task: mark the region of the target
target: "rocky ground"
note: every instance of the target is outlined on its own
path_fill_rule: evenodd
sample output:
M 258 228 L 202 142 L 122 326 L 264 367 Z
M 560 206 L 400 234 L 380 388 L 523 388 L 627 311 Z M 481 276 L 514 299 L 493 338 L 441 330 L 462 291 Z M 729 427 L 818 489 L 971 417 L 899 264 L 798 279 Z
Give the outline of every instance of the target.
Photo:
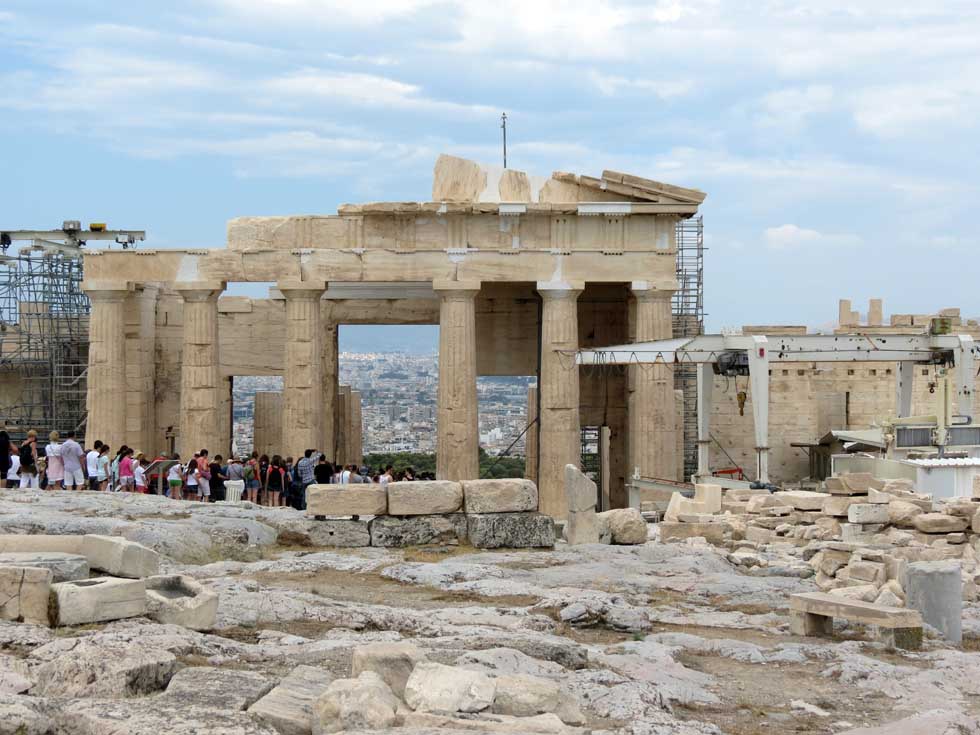
M 484 674 L 499 682 L 523 674 L 552 684 L 560 694 L 557 715 L 516 718 L 506 713 L 443 716 L 412 711 L 394 697 L 398 712 L 394 732 L 415 735 L 431 732 L 607 732 L 663 735 L 789 733 L 980 733 L 980 606 L 966 604 L 962 650 L 929 635 L 921 652 L 899 652 L 874 643 L 860 627 L 838 627 L 836 641 L 794 637 L 788 632 L 788 594 L 815 590 L 811 569 L 791 542 L 768 545 L 765 566 L 733 566 L 728 552 L 693 538 L 682 544 L 661 544 L 652 525 L 649 543 L 639 546 L 558 546 L 552 551 L 484 552 L 457 546 L 400 549 L 324 547 L 321 529 L 292 510 L 170 501 L 156 496 L 2 492 L 0 499 L 0 533 L 99 534 L 123 536 L 160 552 L 163 573 L 187 574 L 221 595 L 216 628 L 204 634 L 139 618 L 80 628 L 51 629 L 22 623 L 0 622 L 0 733 L 31 735 L 269 734 L 309 732 L 310 712 L 285 695 L 306 688 L 320 693 L 333 681 L 351 678 L 352 652 L 368 644 L 412 641 L 428 661 Z M 277 702 L 270 692 L 283 692 L 282 713 L 256 712 L 255 701 Z M 373 707 L 391 693 L 383 683 L 386 693 L 363 700 Z M 363 691 L 370 694 L 377 683 L 362 674 Z

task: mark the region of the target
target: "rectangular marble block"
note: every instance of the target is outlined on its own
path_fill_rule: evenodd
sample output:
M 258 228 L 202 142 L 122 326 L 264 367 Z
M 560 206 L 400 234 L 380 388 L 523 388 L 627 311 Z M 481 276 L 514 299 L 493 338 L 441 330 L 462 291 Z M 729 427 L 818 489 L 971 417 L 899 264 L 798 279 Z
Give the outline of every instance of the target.
M 398 516 L 444 514 L 460 512 L 463 502 L 463 489 L 461 483 L 450 481 L 414 481 L 410 482 L 394 482 L 387 484 L 388 514 Z
M 382 515 L 387 513 L 387 492 L 383 486 L 370 484 L 332 485 L 315 485 L 308 486 L 306 515 L 311 517 L 324 516 Z
M 34 567 L 1 566 L 0 571 L 0 620 L 31 623 L 48 626 L 48 603 L 52 581 L 52 573 L 50 569 Z
M 712 544 L 723 544 L 726 524 L 720 523 L 692 523 L 664 521 L 658 524 L 660 532 L 660 542 L 665 543 L 687 540 L 689 538 L 702 537 Z
M 538 510 L 538 493 L 536 485 L 531 480 L 521 479 L 488 479 L 463 481 L 465 512 L 469 514 L 504 513 L 516 513 Z
M 120 577 L 138 579 L 157 575 L 159 571 L 159 557 L 156 552 L 138 543 L 119 537 L 95 535 L 85 535 L 82 542 L 81 553 L 88 558 L 90 567 L 116 577 Z
M 847 510 L 847 515 L 849 523 L 860 524 L 884 524 L 889 522 L 889 513 L 888 506 L 883 504 L 861 503 L 857 503 L 849 506 Z
M 103 577 L 55 584 L 51 589 L 51 611 L 52 623 L 59 626 L 76 625 L 121 619 L 143 615 L 146 610 L 145 583 L 141 580 L 132 580 Z

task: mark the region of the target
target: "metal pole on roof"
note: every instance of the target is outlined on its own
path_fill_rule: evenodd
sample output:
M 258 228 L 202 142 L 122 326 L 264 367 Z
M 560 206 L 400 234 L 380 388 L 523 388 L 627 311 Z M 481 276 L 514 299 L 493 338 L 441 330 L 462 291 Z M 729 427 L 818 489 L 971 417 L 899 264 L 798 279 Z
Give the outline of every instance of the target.
M 503 166 L 506 170 L 507 166 L 507 147 L 506 126 L 507 116 L 505 111 L 501 116 L 501 126 L 503 138 Z

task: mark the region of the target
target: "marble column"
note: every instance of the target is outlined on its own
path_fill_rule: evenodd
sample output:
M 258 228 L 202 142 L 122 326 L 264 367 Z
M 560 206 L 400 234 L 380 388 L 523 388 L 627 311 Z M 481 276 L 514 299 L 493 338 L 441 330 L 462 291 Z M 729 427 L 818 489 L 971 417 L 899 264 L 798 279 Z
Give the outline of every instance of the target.
M 564 485 L 564 469 L 567 464 L 581 466 L 581 447 L 579 405 L 580 401 L 579 372 L 574 355 L 568 352 L 578 349 L 578 323 L 577 300 L 584 287 L 584 283 L 539 283 L 536 288 L 543 301 L 542 315 L 539 389 L 540 393 L 538 471 L 539 511 L 560 519 L 567 517 L 567 504 Z
M 674 391 L 674 377 L 672 367 L 661 361 L 653 364 L 633 365 L 628 368 L 629 460 L 628 470 L 630 478 L 637 469 L 642 477 L 677 480 L 676 413 Z M 632 320 L 635 342 L 646 342 L 672 338 L 672 314 L 671 299 L 673 288 L 654 287 L 645 283 L 633 283 Z
M 178 451 L 185 460 L 201 449 L 206 448 L 213 454 L 219 452 L 215 443 L 220 439 L 220 406 L 218 362 L 218 322 L 217 301 L 225 286 L 224 282 L 177 282 L 175 289 L 183 299 L 183 341 L 181 357 L 180 425 L 177 440 Z
M 363 462 L 363 434 L 362 401 L 360 392 L 352 390 L 350 402 L 350 421 L 349 432 L 351 448 L 350 453 L 351 457 L 350 461 L 360 466 Z
M 126 395 L 127 389 L 126 370 L 125 303 L 132 290 L 132 284 L 123 283 L 109 284 L 86 282 L 82 285 L 91 303 L 89 322 L 89 347 L 87 381 L 87 421 L 85 433 L 86 446 L 91 446 L 97 438 L 115 449 L 128 441 L 126 434 Z
M 475 299 L 480 289 L 480 281 L 435 281 L 432 286 L 440 298 L 439 376 L 437 408 L 437 478 L 443 480 L 466 480 L 479 478 L 479 451 L 476 349 Z
M 538 390 L 536 385 L 530 385 L 527 390 L 527 402 L 526 425 L 530 427 L 525 435 L 525 478 L 537 483 L 538 479 L 538 448 L 539 426 L 536 421 L 538 414 Z
M 271 456 L 281 452 L 279 445 L 282 437 L 283 397 L 282 393 L 277 391 L 256 391 L 255 396 L 254 411 L 253 450 Z
M 156 284 L 138 284 L 126 302 L 127 332 L 127 382 L 129 390 L 127 412 L 126 443 L 142 451 L 149 456 L 154 456 L 164 448 L 163 432 L 157 433 L 155 416 L 156 328 L 156 305 L 159 288 Z
M 331 303 L 323 301 L 321 311 L 321 329 L 323 337 L 321 341 L 322 387 L 322 439 L 319 447 L 331 462 L 338 460 L 339 375 L 339 348 L 338 344 L 339 326 L 331 320 Z
M 351 403 L 351 387 L 342 384 L 339 388 L 337 404 L 337 415 L 339 430 L 337 437 L 337 462 L 346 466 L 353 462 L 350 429 Z
M 325 282 L 281 282 L 277 286 L 285 298 L 286 340 L 286 363 L 284 372 L 282 441 L 280 451 L 284 456 L 291 455 L 298 461 L 307 449 L 318 449 L 322 441 L 322 364 L 320 322 L 321 298 L 326 287 Z

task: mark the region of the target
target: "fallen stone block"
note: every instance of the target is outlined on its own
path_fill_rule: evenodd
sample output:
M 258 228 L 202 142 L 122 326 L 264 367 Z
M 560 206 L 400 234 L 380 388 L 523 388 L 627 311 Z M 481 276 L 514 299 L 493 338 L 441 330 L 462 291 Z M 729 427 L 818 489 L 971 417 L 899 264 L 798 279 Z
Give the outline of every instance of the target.
M 884 584 L 886 580 L 886 572 L 885 565 L 881 563 L 869 561 L 856 561 L 852 559 L 848 565 L 848 571 L 851 579 L 865 582 L 880 586 Z
M 956 545 L 961 544 L 965 544 L 966 540 L 966 534 L 959 532 L 961 533 L 950 533 L 946 535 L 947 543 Z
M 595 510 L 597 499 L 597 485 L 575 466 L 570 464 L 565 466 L 565 490 L 568 507 L 568 517 L 565 532 L 566 541 L 571 545 L 599 543 L 600 537 L 598 522 Z
M 660 533 L 660 541 L 664 543 L 683 541 L 689 538 L 704 537 L 710 544 L 721 545 L 724 541 L 725 525 L 716 523 L 687 523 L 662 521 L 658 526 Z
M 677 491 L 672 494 L 666 511 L 664 515 L 664 520 L 672 522 L 679 520 L 681 515 L 696 514 L 713 514 L 721 512 L 722 502 L 722 489 L 719 485 L 709 484 L 696 484 L 694 498 L 687 498 Z
M 848 522 L 855 524 L 886 524 L 889 520 L 888 505 L 865 503 L 854 503 L 849 506 L 847 510 Z
M 85 535 L 82 542 L 81 552 L 88 560 L 90 567 L 115 577 L 138 579 L 159 574 L 159 555 L 154 551 L 140 544 L 117 537 L 94 535 Z
M 940 632 L 944 638 L 957 645 L 962 643 L 962 584 L 960 563 L 955 561 L 938 561 L 936 562 L 913 562 L 908 564 L 902 584 L 906 597 L 907 607 L 920 611 L 924 621 Z
M 839 477 L 846 488 L 854 494 L 867 494 L 875 479 L 871 473 L 863 472 L 855 472 L 853 473 L 845 473 Z
M 960 532 L 966 530 L 970 523 L 968 519 L 962 517 L 952 516 L 941 513 L 923 513 L 914 517 L 912 522 L 915 528 L 922 533 L 943 533 Z
M 829 590 L 829 594 L 834 596 L 854 600 L 860 600 L 866 602 L 874 602 L 878 595 L 878 588 L 872 584 L 859 584 L 851 586 L 841 587 Z
M 533 676 L 514 674 L 495 677 L 496 690 L 491 710 L 493 713 L 521 717 L 530 717 L 547 713 L 554 713 L 558 710 L 561 693 L 558 684 L 553 681 Z
M 411 642 L 394 642 L 392 643 L 375 643 L 356 647 L 352 655 L 351 675 L 355 678 L 368 671 L 375 673 L 382 679 L 396 696 L 403 698 L 408 679 L 417 664 L 426 660 L 425 653 Z
M 365 671 L 355 678 L 334 680 L 313 704 L 312 727 L 314 735 L 351 730 L 387 730 L 395 723 L 399 701 L 385 682 L 373 671 Z
M 0 539 L 0 553 L 17 552 L 55 552 L 73 554 L 83 554 L 82 549 L 83 535 L 20 534 L 1 534 Z
M 861 496 L 835 495 L 825 497 L 821 510 L 824 515 L 836 517 L 846 517 L 848 514 L 848 510 L 851 505 L 862 502 Z
M 179 575 L 162 575 L 146 578 L 147 615 L 158 622 L 179 625 L 193 630 L 202 631 L 211 630 L 214 626 L 219 600 L 218 594 L 206 588 L 200 583 L 190 577 Z
M 770 543 L 776 539 L 776 535 L 773 530 L 752 526 L 747 526 L 745 533 L 745 539 L 757 543 Z
M 245 710 L 271 690 L 275 684 L 275 680 L 257 672 L 224 667 L 188 667 L 180 670 L 173 676 L 160 698 L 173 701 L 183 706 L 194 705 L 213 707 L 217 698 L 220 698 L 221 709 Z
M 782 501 L 766 490 L 764 494 L 760 494 L 750 497 L 748 501 L 747 508 L 747 513 L 760 513 L 766 508 L 788 505 L 788 503 Z
M 774 492 L 773 497 L 780 500 L 779 505 L 790 505 L 798 510 L 821 510 L 827 494 L 815 492 L 798 490 Z
M 143 580 L 137 580 L 104 577 L 85 580 L 79 580 L 51 585 L 51 600 L 50 611 L 51 623 L 56 626 L 77 625 L 134 617 L 145 614 L 147 605 L 145 584 Z
M 387 514 L 397 516 L 431 515 L 461 512 L 463 504 L 463 489 L 461 483 L 449 481 L 413 481 L 409 482 L 392 482 L 387 485 Z
M 908 528 L 914 528 L 914 519 L 925 512 L 918 505 L 905 501 L 893 499 L 888 505 L 889 523 L 896 526 Z
M 53 576 L 50 568 L 3 566 L 0 569 L 0 620 L 48 625 L 48 604 Z
M 872 488 L 869 491 L 866 502 L 878 504 L 888 504 L 895 498 L 891 494 Z
M 980 512 L 980 503 L 964 498 L 958 498 L 946 502 L 941 510 L 948 515 L 964 517 L 971 520 Z
M 347 548 L 366 547 L 371 545 L 371 536 L 368 521 L 345 519 L 327 519 L 317 520 L 309 518 L 291 518 L 277 523 L 278 542 L 283 545 L 291 545 L 315 547 L 336 547 Z
M 314 484 L 307 487 L 307 506 L 306 513 L 307 517 L 326 516 L 383 515 L 387 513 L 387 494 L 384 486 L 369 484 L 345 485 L 322 485 Z
M 478 548 L 553 548 L 555 541 L 554 521 L 549 516 L 533 512 L 524 513 L 492 513 L 467 515 L 467 533 L 470 543 Z
M 414 669 L 406 684 L 405 691 L 405 702 L 414 710 L 422 712 L 437 712 L 454 713 L 459 712 L 474 713 L 489 709 L 494 700 L 496 689 L 494 680 L 484 674 L 470 670 L 447 666 L 432 662 L 420 662 Z
M 393 516 L 376 516 L 369 523 L 371 545 L 377 547 L 399 548 L 431 544 L 457 544 L 467 539 L 467 517 L 459 512 L 448 515 L 437 515 L 397 517 Z
M 866 524 L 844 523 L 841 526 L 841 540 L 846 543 L 863 544 L 871 543 L 875 534 L 879 533 L 885 528 L 885 524 Z
M 538 491 L 535 483 L 525 479 L 487 479 L 463 481 L 464 505 L 466 514 L 511 513 L 538 510 Z
M 648 530 L 648 525 L 640 512 L 633 508 L 619 508 L 597 514 L 598 524 L 601 529 L 608 528 L 611 539 L 611 543 L 619 545 L 637 545 L 646 543 Z
M 744 502 L 749 500 L 755 496 L 770 494 L 769 490 L 764 488 L 743 488 L 730 488 L 724 493 L 723 502 L 729 501 L 740 502 Z
M 78 579 L 85 579 L 89 577 L 89 563 L 85 556 L 78 554 L 71 554 L 60 552 L 9 552 L 0 554 L 0 566 L 16 566 L 33 567 L 49 569 L 52 574 L 52 581 L 56 583 Z
M 313 705 L 334 679 L 329 671 L 317 667 L 302 665 L 296 667 L 269 692 L 248 708 L 249 713 L 272 726 L 282 735 L 312 735 Z

